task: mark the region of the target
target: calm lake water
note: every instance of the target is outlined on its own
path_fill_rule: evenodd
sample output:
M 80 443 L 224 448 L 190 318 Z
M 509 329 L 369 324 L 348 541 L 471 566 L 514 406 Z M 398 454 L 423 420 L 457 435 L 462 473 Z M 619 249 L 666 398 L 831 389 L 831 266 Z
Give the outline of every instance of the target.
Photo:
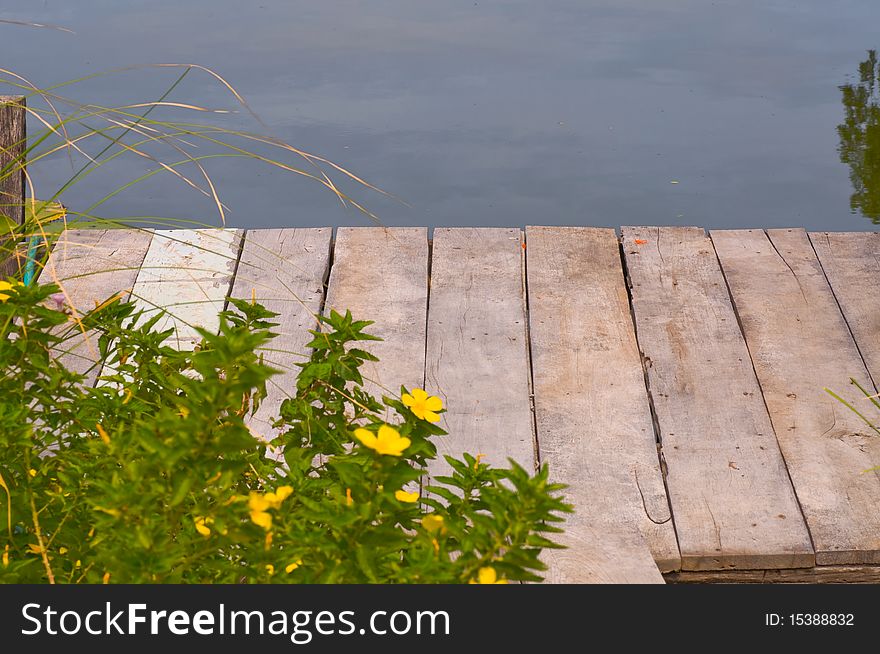
M 711 227 L 792 226 L 834 230 L 876 229 L 880 214 L 880 112 L 875 73 L 860 78 L 859 67 L 880 44 L 880 4 L 875 0 L 553 0 L 535 1 L 296 0 L 76 0 L 1 1 L 0 18 L 61 25 L 75 33 L 0 24 L 0 64 L 43 87 L 111 68 L 158 62 L 198 63 L 217 71 L 244 96 L 263 126 L 246 111 L 221 117 L 160 109 L 152 116 L 204 122 L 271 135 L 335 161 L 407 203 L 344 185 L 388 225 L 695 224 Z M 204 161 L 235 226 L 368 225 L 368 220 L 310 180 L 238 158 Z M 156 215 L 217 222 L 211 201 L 164 173 L 100 206 L 103 217 Z M 155 100 L 176 80 L 180 69 L 142 69 L 90 80 L 57 91 L 79 102 L 117 106 Z M 77 210 L 155 166 L 131 155 L 93 175 L 62 198 Z M 194 70 L 167 99 L 218 108 L 237 108 L 229 93 L 209 75 Z M 35 183 L 45 196 L 61 185 L 80 164 L 60 153 L 32 167 Z M 857 104 L 845 125 L 844 84 Z M 196 155 L 216 151 L 203 143 Z M 179 159 L 166 148 L 164 161 Z

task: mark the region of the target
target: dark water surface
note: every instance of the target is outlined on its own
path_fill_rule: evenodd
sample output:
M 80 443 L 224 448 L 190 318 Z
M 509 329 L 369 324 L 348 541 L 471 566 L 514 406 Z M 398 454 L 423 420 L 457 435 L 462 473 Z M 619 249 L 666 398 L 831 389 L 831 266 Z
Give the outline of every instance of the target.
M 226 126 L 269 134 L 332 159 L 407 202 L 409 206 L 345 185 L 387 224 L 434 225 L 619 224 L 697 224 L 709 227 L 792 226 L 834 230 L 875 229 L 880 216 L 880 113 L 876 70 L 867 73 L 868 50 L 880 47 L 880 3 L 876 0 L 547 0 L 543 1 L 335 0 L 148 0 L 0 0 L 0 18 L 63 25 L 76 33 L 0 24 L 0 64 L 43 87 L 114 67 L 157 62 L 199 63 L 222 74 L 247 100 L 265 127 L 244 111 L 226 118 L 175 113 L 177 120 L 222 121 Z M 367 220 L 309 180 L 240 159 L 205 161 L 235 226 L 366 224 Z M 217 222 L 211 202 L 169 175 L 159 175 L 102 205 L 102 216 L 161 215 Z M 179 70 L 138 70 L 93 80 L 62 90 L 77 101 L 117 106 L 156 99 L 177 77 Z M 148 161 L 131 156 L 95 175 L 63 198 L 67 205 L 79 208 L 152 167 Z M 169 99 L 214 107 L 235 107 L 227 91 L 208 75 L 192 72 Z M 43 196 L 63 183 L 73 170 L 67 156 L 61 153 L 32 168 Z M 848 124 L 842 85 L 850 85 Z

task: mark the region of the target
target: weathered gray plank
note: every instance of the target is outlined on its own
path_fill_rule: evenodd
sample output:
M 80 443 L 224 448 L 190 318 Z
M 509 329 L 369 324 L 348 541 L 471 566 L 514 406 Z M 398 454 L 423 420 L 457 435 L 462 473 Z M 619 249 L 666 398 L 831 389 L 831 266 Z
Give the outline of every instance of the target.
M 440 396 L 447 410 L 440 424 L 450 435 L 435 438 L 439 456 L 428 469 L 431 474 L 449 474 L 450 468 L 441 457 L 446 453 L 459 458 L 462 453 L 483 454 L 487 463 L 506 468 L 510 457 L 531 472 L 535 466 L 535 451 L 530 398 L 530 375 L 523 270 L 522 234 L 520 229 L 490 228 L 436 228 L 433 240 L 426 354 L 426 389 Z
M 156 230 L 131 294 L 138 306 L 145 310 L 146 318 L 162 308 L 168 312 L 155 326 L 158 331 L 174 326 L 176 332 L 169 337 L 168 344 L 181 350 L 191 350 L 201 339 L 194 327 L 215 331 L 219 327 L 218 314 L 224 308 L 238 257 L 242 231 L 233 229 L 201 229 L 197 230 Z
M 610 529 L 601 520 L 594 525 L 586 520 L 563 525 L 567 532 L 553 536 L 555 541 L 566 546 L 566 549 L 544 551 L 541 558 L 550 566 L 545 575 L 545 583 L 626 584 L 661 584 L 665 581 L 644 538 L 636 529 Z
M 424 380 L 428 279 L 428 245 L 426 228 L 356 227 L 358 228 L 338 228 L 325 308 L 325 314 L 332 308 L 341 313 L 349 309 L 355 319 L 376 321 L 366 331 L 385 340 L 360 344 L 380 359 L 379 363 L 367 362 L 362 369 L 368 390 L 378 395 L 385 394 L 397 396 L 401 385 L 411 388 L 422 387 Z
M 61 234 L 39 277 L 39 284 L 56 283 L 63 289 L 65 303 L 76 308 L 77 312 L 84 313 L 116 294 L 122 294 L 124 300 L 128 298 L 152 238 L 152 233 L 145 230 L 111 229 L 107 230 L 67 230 Z M 62 344 L 64 353 L 59 358 L 67 368 L 85 375 L 85 385 L 93 385 L 99 373 L 97 343 L 89 334 L 80 333 Z
M 324 285 L 328 271 L 332 228 L 298 228 L 249 230 L 246 234 L 231 296 L 248 300 L 252 299 L 279 315 L 272 320 L 279 325 L 271 330 L 277 334 L 263 354 L 266 363 L 282 371 L 267 383 L 267 394 L 256 413 L 248 419 L 251 429 L 267 439 L 277 434 L 271 424 L 283 400 L 296 393 L 297 364 L 306 360 L 309 355 L 305 344 L 312 340 L 308 330 L 315 329 L 324 294 Z
M 810 239 L 845 317 L 869 371 L 875 383 L 880 383 L 880 297 L 880 233 L 875 232 L 865 233 L 815 232 L 810 234 Z
M 566 525 L 571 542 L 580 543 L 580 552 L 547 552 L 550 565 L 565 569 L 568 582 L 593 579 L 589 560 L 603 561 L 610 546 L 617 561 L 645 562 L 645 544 L 662 571 L 678 569 L 680 560 L 661 472 L 640 355 L 637 347 L 616 235 L 610 229 L 530 227 L 526 228 L 529 318 L 538 444 L 541 461 L 549 463 L 554 480 L 569 484 L 567 496 L 577 510 Z M 658 581 L 655 568 L 639 564 L 635 571 L 626 571 L 620 565 L 621 580 Z
M 816 564 L 812 546 L 773 431 L 713 246 L 701 227 L 623 227 L 622 232 L 639 346 L 645 358 L 651 396 L 659 425 L 662 447 L 668 469 L 666 480 L 682 559 L 682 568 L 695 570 L 811 567 Z
M 668 583 L 775 583 L 798 584 L 807 583 L 812 584 L 823 583 L 846 584 L 880 584 L 880 566 L 862 565 L 827 565 L 809 568 L 756 570 L 692 571 L 681 571 L 663 575 Z
M 880 563 L 880 474 L 865 471 L 880 464 L 880 439 L 868 434 L 867 427 L 853 414 L 822 390 L 827 386 L 847 397 L 854 397 L 848 381 L 851 376 L 869 385 L 867 372 L 804 230 L 760 230 L 713 231 L 711 235 L 736 307 L 769 413 L 813 540 L 818 564 Z
M 24 96 L 8 96 L 0 95 L 0 170 L 20 158 L 26 147 L 26 101 Z M 25 183 L 25 172 L 24 167 L 17 165 L 0 179 L 0 213 L 10 218 L 16 223 L 22 224 L 24 212 L 23 206 Z M 0 254 L 0 280 L 18 272 L 19 266 L 24 266 L 14 257 L 5 258 Z M 5 248 L 10 246 L 4 240 L 0 240 L 0 247 Z

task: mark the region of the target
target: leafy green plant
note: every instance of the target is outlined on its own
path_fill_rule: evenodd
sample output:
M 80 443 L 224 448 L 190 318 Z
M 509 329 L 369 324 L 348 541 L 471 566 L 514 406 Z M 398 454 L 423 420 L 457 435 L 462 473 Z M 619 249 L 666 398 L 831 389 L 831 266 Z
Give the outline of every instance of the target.
M 0 579 L 7 582 L 364 583 L 484 583 L 539 579 L 541 549 L 556 546 L 551 539 L 568 508 L 544 467 L 534 475 L 513 463 L 506 470 L 492 467 L 469 455 L 447 459 L 453 473 L 424 486 L 426 466 L 437 456 L 432 437 L 444 433 L 435 423 L 442 404 L 419 389 L 401 389 L 399 397 L 375 397 L 365 390 L 359 366 L 374 357 L 357 345 L 373 338 L 364 331 L 370 323 L 332 312 L 312 334 L 310 358 L 302 363 L 295 392 L 281 406 L 274 439 L 255 438 L 247 421 L 264 396 L 266 383 L 275 372 L 257 352 L 272 340 L 272 314 L 259 305 L 230 298 L 230 309 L 221 313 L 219 333 L 200 331 L 202 342 L 194 352 L 181 352 L 164 344 L 171 331 L 157 331 L 158 314 L 148 319 L 130 303 L 113 298 L 75 319 L 59 299 L 57 285 L 0 284 L 0 541 Z M 83 376 L 66 369 L 57 356 L 83 337 L 96 349 L 105 366 L 95 388 L 82 385 Z

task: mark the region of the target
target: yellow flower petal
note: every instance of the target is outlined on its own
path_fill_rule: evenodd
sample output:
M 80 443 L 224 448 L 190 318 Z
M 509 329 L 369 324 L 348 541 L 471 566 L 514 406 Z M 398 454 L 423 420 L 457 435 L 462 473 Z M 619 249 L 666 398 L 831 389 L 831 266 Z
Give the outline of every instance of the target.
M 271 502 L 263 495 L 252 490 L 249 494 L 248 506 L 250 510 L 254 512 L 263 512 L 270 508 Z
M 274 565 L 270 564 L 266 564 L 265 568 L 269 576 L 270 576 L 274 575 L 275 569 L 274 570 Z
M 479 583 L 484 584 L 494 584 L 497 579 L 497 574 L 493 567 L 484 567 L 479 569 L 478 576 Z
M 207 525 L 213 522 L 213 518 L 207 518 L 200 516 L 196 516 L 194 519 L 194 523 L 196 531 L 203 536 L 206 537 L 210 536 L 211 530 Z
M 276 491 L 276 495 L 281 502 L 288 497 L 293 493 L 293 488 L 288 485 L 279 487 Z
M 415 403 L 415 400 L 412 395 L 408 394 L 404 394 L 401 396 L 401 400 L 404 405 L 408 407 L 412 407 Z
M 433 533 L 439 531 L 445 531 L 444 517 L 434 514 L 430 514 L 423 517 L 421 521 L 423 528 L 430 533 Z
M 354 431 L 355 436 L 364 446 L 375 449 L 377 438 L 375 434 L 364 428 L 359 428 Z
M 418 402 L 423 403 L 427 399 L 428 395 L 426 391 L 420 388 L 416 388 L 412 390 L 412 395 L 414 399 Z
M 106 431 L 101 424 L 96 424 L 96 429 L 103 442 L 108 445 L 109 445 L 111 441 L 109 436 Z
M 3 280 L 0 280 L 0 302 L 4 302 L 8 300 L 10 295 L 1 291 L 7 291 L 11 290 L 17 286 L 21 286 L 21 282 L 11 282 Z
M 374 434 L 365 429 L 357 429 L 354 433 L 355 437 L 364 445 L 369 448 L 374 450 L 380 454 L 395 456 L 401 456 L 402 452 L 411 444 L 411 439 L 401 436 L 399 432 L 391 426 L 383 424 L 378 430 L 378 434 Z
M 419 499 L 419 492 L 409 492 L 402 490 L 397 490 L 395 493 L 395 498 L 399 501 L 406 503 L 416 503 Z
M 426 399 L 424 404 L 425 408 L 429 411 L 438 411 L 442 409 L 443 405 L 442 401 L 439 397 L 435 396 L 431 396 Z
M 440 415 L 432 411 L 425 411 L 422 417 L 425 420 L 432 423 L 436 423 L 440 421 Z
M 302 560 L 300 559 L 296 561 L 289 564 L 285 567 L 285 572 L 288 574 L 295 570 L 296 569 L 302 564 Z
M 503 579 L 498 579 L 495 569 L 487 566 L 479 569 L 477 579 L 470 580 L 469 583 L 474 584 L 505 584 L 508 582 Z
M 251 511 L 250 516 L 251 520 L 256 524 L 266 530 L 270 529 L 272 524 L 272 518 L 271 514 L 261 511 Z

